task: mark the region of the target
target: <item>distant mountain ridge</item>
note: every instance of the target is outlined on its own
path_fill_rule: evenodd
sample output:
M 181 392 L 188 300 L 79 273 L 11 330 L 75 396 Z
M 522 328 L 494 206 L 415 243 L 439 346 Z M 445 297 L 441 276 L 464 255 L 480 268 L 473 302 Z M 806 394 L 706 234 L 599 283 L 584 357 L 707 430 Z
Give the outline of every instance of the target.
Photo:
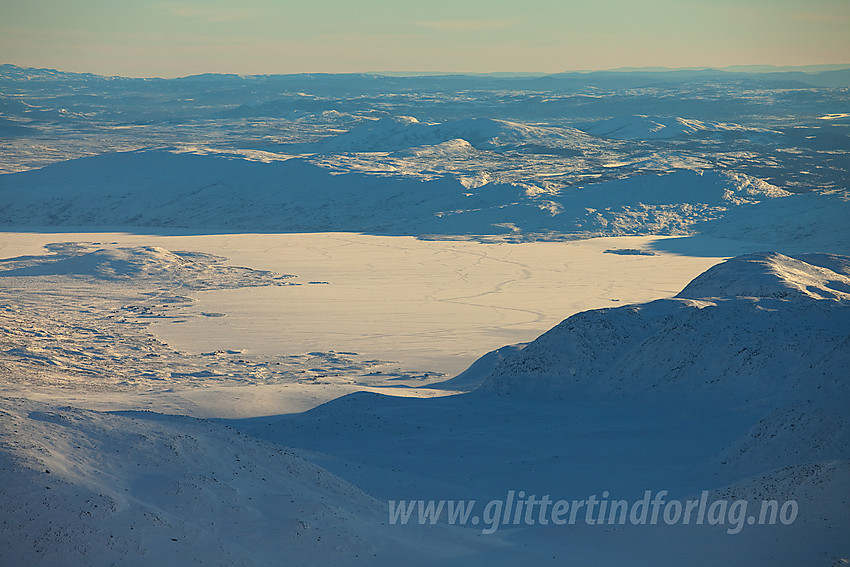
M 561 84 L 565 86 L 581 82 L 590 85 L 610 85 L 618 81 L 625 87 L 658 82 L 682 82 L 710 79 L 725 81 L 737 81 L 744 79 L 755 81 L 796 83 L 812 87 L 837 87 L 850 85 L 850 65 L 816 65 L 808 67 L 771 67 L 767 66 L 714 68 L 643 68 L 585 71 L 568 71 L 559 73 L 534 75 L 441 73 L 425 74 L 338 73 L 314 73 L 241 75 L 222 73 L 206 73 L 174 78 L 147 77 L 143 78 L 101 75 L 91 73 L 69 72 L 54 69 L 23 67 L 8 63 L 0 65 L 0 85 L 5 81 L 148 81 L 193 82 L 209 80 L 254 83 L 262 82 L 285 83 L 348 80 L 358 79 L 391 83 L 399 81 L 421 86 L 437 83 L 461 82 L 472 85 L 508 84 L 516 87 Z
M 672 117 L 641 115 L 615 117 L 597 122 L 583 128 L 585 132 L 597 136 L 608 138 L 627 140 L 670 139 L 702 134 L 730 137 L 746 135 L 781 136 L 781 132 L 764 128 L 745 127 L 737 124 L 695 120 L 679 117 Z
M 791 199 L 790 209 L 804 210 L 808 203 L 826 199 L 819 195 L 791 195 L 764 182 L 738 174 L 681 170 L 663 175 L 647 175 L 551 191 L 518 185 L 491 183 L 473 184 L 447 176 L 428 181 L 399 174 L 379 176 L 357 173 L 335 173 L 297 158 L 265 163 L 223 156 L 155 150 L 108 154 L 59 163 L 36 170 L 0 176 L 0 225 L 15 226 L 163 227 L 254 232 L 312 232 L 335 231 L 406 235 L 503 235 L 532 239 L 568 235 L 579 237 L 607 235 L 690 234 L 709 222 L 716 234 L 723 234 L 723 218 L 736 210 Z M 775 221 L 778 235 L 787 219 L 770 217 L 753 219 L 745 213 L 742 218 L 764 225 Z M 840 216 L 849 204 L 836 200 L 828 205 Z M 829 226 L 838 242 L 843 242 L 840 228 Z M 472 151 L 462 144 L 444 151 Z M 484 124 L 503 128 L 504 123 L 486 120 Z M 777 214 L 789 214 L 780 207 Z

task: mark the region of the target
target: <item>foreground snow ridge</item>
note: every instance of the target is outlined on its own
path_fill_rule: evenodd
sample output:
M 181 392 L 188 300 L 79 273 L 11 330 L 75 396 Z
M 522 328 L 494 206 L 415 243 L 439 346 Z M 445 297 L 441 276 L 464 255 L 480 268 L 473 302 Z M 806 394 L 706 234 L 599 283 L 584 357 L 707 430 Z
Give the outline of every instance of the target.
M 505 395 L 541 393 L 573 396 L 586 389 L 600 392 L 679 391 L 708 393 L 748 393 L 753 397 L 819 389 L 847 391 L 843 371 L 850 363 L 850 258 L 828 254 L 800 254 L 795 259 L 775 252 L 737 257 L 717 265 L 696 278 L 675 297 L 642 304 L 583 312 L 572 316 L 512 356 L 505 358 L 486 379 L 481 388 Z

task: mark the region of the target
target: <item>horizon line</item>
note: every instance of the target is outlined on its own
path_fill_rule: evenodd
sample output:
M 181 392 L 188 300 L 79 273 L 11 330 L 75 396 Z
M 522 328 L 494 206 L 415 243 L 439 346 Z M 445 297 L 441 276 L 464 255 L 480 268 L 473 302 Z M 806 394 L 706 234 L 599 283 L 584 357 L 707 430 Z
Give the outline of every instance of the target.
M 306 71 L 289 73 L 240 73 L 213 71 L 174 76 L 139 76 L 97 73 L 84 71 L 70 71 L 49 67 L 24 66 L 13 63 L 1 63 L 0 67 L 12 67 L 23 70 L 46 71 L 69 74 L 90 75 L 107 78 L 150 80 L 174 80 L 208 76 L 230 76 L 243 78 L 309 75 L 369 75 L 395 78 L 436 77 L 446 77 L 450 76 L 492 78 L 533 78 L 572 74 L 658 72 L 659 73 L 683 71 L 715 71 L 733 73 L 751 73 L 758 74 L 776 72 L 791 72 L 816 73 L 832 71 L 850 70 L 850 62 L 846 63 L 827 63 L 800 65 L 742 64 L 721 66 L 699 66 L 677 67 L 651 66 L 630 66 L 600 69 L 571 69 L 555 72 L 531 71 L 495 71 L 485 72 L 463 71 L 403 71 L 399 70 L 319 72 Z

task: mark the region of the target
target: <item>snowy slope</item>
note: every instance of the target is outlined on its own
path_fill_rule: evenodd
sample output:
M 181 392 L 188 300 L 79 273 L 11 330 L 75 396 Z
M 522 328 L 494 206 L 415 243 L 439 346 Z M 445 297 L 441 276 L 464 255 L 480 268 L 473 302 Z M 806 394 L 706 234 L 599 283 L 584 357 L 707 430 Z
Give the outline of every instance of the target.
M 152 151 L 109 154 L 66 162 L 35 171 L 0 177 L 0 192 L 5 204 L 2 222 L 9 224 L 162 226 L 249 231 L 281 231 L 285 232 L 385 230 L 392 231 L 398 223 L 403 226 L 424 209 L 437 210 L 462 197 L 463 186 L 452 180 L 424 183 L 418 180 L 377 178 L 359 174 L 333 175 L 328 171 L 296 159 L 268 164 L 211 156 Z
M 732 123 L 724 123 L 676 117 L 640 115 L 614 117 L 594 123 L 584 128 L 585 132 L 599 137 L 626 140 L 654 140 L 680 138 L 699 135 L 715 135 L 727 137 L 738 136 L 763 136 L 768 135 L 781 136 L 780 132 L 762 128 L 747 127 Z
M 4 565 L 320 565 L 397 565 L 402 557 L 419 566 L 452 560 L 489 545 L 442 528 L 410 530 L 386 529 L 384 508 L 363 492 L 281 447 L 244 436 L 231 429 L 207 421 L 142 412 L 119 415 L 52 406 L 26 400 L 2 398 L 0 404 L 0 511 L 0 562 Z
M 793 194 L 783 199 L 768 199 L 729 210 L 721 219 L 708 220 L 692 227 L 700 233 L 755 242 L 768 243 L 771 248 L 800 252 L 833 250 L 843 254 L 850 252 L 850 198 L 846 193 L 837 192 L 829 194 L 813 193 Z
M 771 253 L 744 256 L 733 258 L 711 268 L 690 282 L 676 297 L 683 298 L 719 298 L 740 297 L 806 299 L 833 299 L 845 302 L 850 300 L 850 257 L 830 254 L 807 253 L 789 257 L 781 254 Z

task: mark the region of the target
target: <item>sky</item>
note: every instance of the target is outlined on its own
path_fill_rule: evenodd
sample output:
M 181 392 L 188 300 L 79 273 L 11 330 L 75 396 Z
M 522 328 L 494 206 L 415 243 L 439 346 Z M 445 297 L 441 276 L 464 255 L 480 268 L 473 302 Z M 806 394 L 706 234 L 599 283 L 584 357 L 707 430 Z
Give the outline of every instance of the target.
M 248 74 L 315 72 L 553 72 L 653 66 L 674 67 L 721 67 L 731 65 L 796 65 L 850 63 L 850 0 L 459 0 L 0 0 L 0 63 L 134 77 L 172 77 L 209 72 Z

